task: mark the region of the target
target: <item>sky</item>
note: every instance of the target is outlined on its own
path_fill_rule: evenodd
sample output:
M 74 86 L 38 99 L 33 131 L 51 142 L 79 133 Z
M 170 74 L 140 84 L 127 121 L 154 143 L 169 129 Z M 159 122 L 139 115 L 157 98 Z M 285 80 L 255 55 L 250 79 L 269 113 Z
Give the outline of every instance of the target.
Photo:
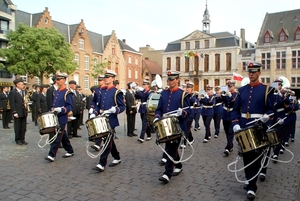
M 19 10 L 34 14 L 43 12 L 47 6 L 53 20 L 67 24 L 79 24 L 82 18 L 86 28 L 91 31 L 104 35 L 110 35 L 114 29 L 119 40 L 126 39 L 127 44 L 138 52 L 140 47 L 144 47 L 148 45 L 156 50 L 161 50 L 165 49 L 168 43 L 183 38 L 196 30 L 202 31 L 202 21 L 206 3 L 210 16 L 211 23 L 210 28 L 210 33 L 223 32 L 227 31 L 233 34 L 235 31 L 237 36 L 240 36 L 240 29 L 245 29 L 246 40 L 252 43 L 256 42 L 266 13 L 275 13 L 290 10 L 300 9 L 300 0 L 253 0 L 249 1 L 241 0 L 187 0 L 189 1 L 178 0 L 95 0 L 12 0 Z

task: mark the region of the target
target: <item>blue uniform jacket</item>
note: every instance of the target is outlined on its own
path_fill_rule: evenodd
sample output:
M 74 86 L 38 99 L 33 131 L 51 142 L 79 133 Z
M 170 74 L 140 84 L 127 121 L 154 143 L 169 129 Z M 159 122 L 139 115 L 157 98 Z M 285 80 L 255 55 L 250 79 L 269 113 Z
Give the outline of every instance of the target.
M 232 122 L 233 126 L 239 124 L 241 128 L 245 128 L 250 126 L 245 124 L 259 118 L 265 114 L 277 113 L 274 107 L 273 93 L 272 88 L 268 86 L 258 82 L 258 83 L 252 86 L 248 84 L 238 89 L 238 94 L 234 106 L 232 113 Z
M 135 98 L 138 99 L 140 99 L 141 103 L 139 107 L 139 108 L 138 112 L 142 114 L 143 114 L 147 112 L 146 108 L 146 104 L 149 96 L 152 92 L 149 90 L 146 91 L 145 88 L 144 90 L 139 92 L 135 94 Z
M 53 102 L 52 108 L 62 107 L 62 111 L 57 115 L 58 117 L 59 124 L 67 124 L 68 122 L 68 112 L 73 110 L 73 103 L 72 92 L 67 90 L 68 89 L 65 88 L 61 89 L 54 91 Z
M 91 103 L 90 108 L 94 108 L 95 109 L 100 99 L 101 93 L 101 89 L 105 89 L 107 87 L 105 86 L 103 87 L 99 88 L 101 87 L 95 89 L 94 95 L 92 100 Z
M 221 94 L 219 94 L 219 97 L 216 93 L 215 95 L 215 99 L 214 112 L 216 114 L 221 114 L 223 113 L 223 109 L 222 104 L 223 104 L 223 100 L 221 96 Z
M 195 111 L 198 104 L 197 101 L 197 98 L 198 100 L 197 96 L 194 95 L 194 93 L 189 93 L 191 94 L 188 94 L 190 106 L 190 112 L 188 116 L 188 118 L 194 118 L 195 114 Z
M 235 92 L 233 93 L 231 93 L 231 97 L 227 96 L 223 96 L 223 110 L 222 119 L 225 121 L 230 121 L 232 120 L 231 115 L 231 114 L 233 110 L 235 99 L 236 101 L 237 93 Z
M 171 91 L 170 89 L 162 91 L 161 94 L 156 111 L 155 112 L 155 118 L 162 118 L 164 114 L 173 111 L 177 110 L 179 108 L 186 108 L 187 106 L 187 109 L 183 109 L 182 114 L 182 116 L 178 117 L 179 123 L 181 128 L 184 132 L 188 131 L 186 129 L 186 125 L 184 119 L 188 116 L 190 111 L 189 108 L 190 104 L 188 95 L 181 89 L 177 88 Z
M 97 104 L 95 113 L 98 115 L 98 114 L 102 113 L 102 111 L 110 109 L 112 107 L 116 107 L 116 113 L 113 113 L 108 116 L 110 117 L 108 117 L 111 128 L 113 129 L 118 126 L 119 126 L 119 122 L 117 116 L 117 115 L 121 113 L 125 110 L 125 106 L 124 99 L 122 91 L 118 90 L 113 86 L 109 88 L 107 87 L 106 87 L 100 90 L 101 94 L 98 104 Z M 116 97 L 115 95 L 116 93 Z
M 212 96 L 202 98 L 200 101 L 201 104 L 202 102 L 202 106 L 201 115 L 204 116 L 213 116 L 214 114 L 214 108 L 213 108 L 215 104 L 215 99 L 214 95 L 210 95 Z

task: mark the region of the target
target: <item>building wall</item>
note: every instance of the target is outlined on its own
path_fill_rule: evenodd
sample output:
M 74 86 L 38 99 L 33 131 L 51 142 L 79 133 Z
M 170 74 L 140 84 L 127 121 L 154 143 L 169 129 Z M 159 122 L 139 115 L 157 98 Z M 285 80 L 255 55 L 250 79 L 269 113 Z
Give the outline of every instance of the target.
M 150 45 L 146 45 L 146 47 L 141 47 L 139 48 L 139 52 L 143 55 L 142 58 L 143 59 L 149 58 L 149 60 L 157 62 L 158 65 L 161 66 L 162 66 L 162 52 L 163 54 L 164 50 L 155 50 L 155 49 L 150 47 Z
M 125 61 L 125 66 L 126 66 L 125 70 L 126 82 L 134 82 L 141 86 L 143 78 L 142 73 L 142 58 L 141 54 L 137 54 L 132 52 L 127 51 L 123 51 L 123 53 Z

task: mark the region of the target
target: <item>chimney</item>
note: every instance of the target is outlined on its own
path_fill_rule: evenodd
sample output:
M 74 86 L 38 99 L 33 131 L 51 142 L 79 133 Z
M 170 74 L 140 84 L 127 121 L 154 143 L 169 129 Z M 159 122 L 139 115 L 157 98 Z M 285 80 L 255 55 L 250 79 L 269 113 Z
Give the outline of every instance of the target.
M 236 37 L 236 31 L 234 29 L 234 34 Z
M 122 41 L 125 45 L 126 43 L 126 39 L 122 39 Z
M 151 46 L 147 44 L 146 47 L 150 47 Z
M 245 48 L 245 42 L 246 44 L 245 35 L 245 29 L 244 30 L 242 27 L 240 36 L 241 40 L 241 44 L 242 42 L 241 47 L 241 48 Z
M 150 57 L 145 57 L 145 61 L 146 59 L 148 62 L 149 58 Z

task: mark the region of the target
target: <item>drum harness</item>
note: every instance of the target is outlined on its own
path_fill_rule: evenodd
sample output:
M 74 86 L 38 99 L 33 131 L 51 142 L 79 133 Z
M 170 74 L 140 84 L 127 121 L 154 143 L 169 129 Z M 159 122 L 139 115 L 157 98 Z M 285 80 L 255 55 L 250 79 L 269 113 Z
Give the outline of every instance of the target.
M 160 144 L 157 139 L 156 142 L 156 143 L 160 148 L 173 163 L 176 164 L 185 162 L 190 159 L 193 155 L 194 153 L 194 149 L 191 142 L 188 141 L 185 136 L 183 132 L 182 133 L 183 138 L 187 141 L 188 145 L 191 147 L 192 151 L 191 155 L 185 159 L 183 159 L 184 151 L 184 149 L 182 149 L 181 155 L 179 160 L 177 161 L 165 151 L 165 150 Z M 174 116 L 172 117 L 177 117 L 177 111 L 179 110 L 175 110 L 164 114 L 164 117 L 170 117 Z M 193 108 L 193 106 L 190 106 L 186 107 L 180 109 L 184 110 L 183 109 Z M 179 140 L 177 139 L 173 139 L 175 140 L 171 140 L 174 141 Z M 173 113 L 174 113 L 176 114 L 172 114 Z
M 231 172 L 235 173 L 235 176 L 237 181 L 242 183 L 246 183 L 252 180 L 259 175 L 262 168 L 266 168 L 269 164 L 270 160 L 271 160 L 284 163 L 288 163 L 292 161 L 294 157 L 294 155 L 292 152 L 282 145 L 291 155 L 291 159 L 286 161 L 279 160 L 273 159 L 274 158 L 268 156 L 268 152 L 271 147 L 270 145 L 265 149 L 264 149 L 260 155 L 257 158 L 247 165 L 239 169 L 237 169 L 237 163 L 238 163 L 240 159 L 240 155 L 237 156 L 235 161 L 232 162 L 227 165 L 227 169 Z M 262 157 L 261 164 L 261 166 L 259 170 L 256 175 L 249 179 L 243 181 L 239 179 L 237 173 L 244 170 L 245 169 L 251 165 L 261 157 Z M 259 120 L 259 118 L 247 123 L 247 125 L 251 123 L 258 122 Z M 280 122 L 276 122 L 276 123 L 269 127 L 268 126 L 268 130 L 272 128 L 278 124 Z M 267 158 L 270 159 L 264 167 L 264 164 L 265 162 Z M 229 168 L 233 165 L 234 165 L 234 169 Z M 269 116 L 273 115 L 274 114 L 270 114 Z M 285 116 L 284 120 L 286 118 Z
M 59 126 L 59 124 L 56 129 L 55 135 L 50 139 L 49 140 L 50 134 L 47 134 L 41 135 L 40 139 L 38 143 L 38 146 L 41 148 L 43 148 L 47 145 L 53 143 L 56 139 L 58 134 L 61 130 Z M 44 137 L 45 139 L 46 137 L 45 143 L 44 145 L 40 145 L 40 144 Z M 55 112 L 53 112 L 56 117 L 57 113 Z

